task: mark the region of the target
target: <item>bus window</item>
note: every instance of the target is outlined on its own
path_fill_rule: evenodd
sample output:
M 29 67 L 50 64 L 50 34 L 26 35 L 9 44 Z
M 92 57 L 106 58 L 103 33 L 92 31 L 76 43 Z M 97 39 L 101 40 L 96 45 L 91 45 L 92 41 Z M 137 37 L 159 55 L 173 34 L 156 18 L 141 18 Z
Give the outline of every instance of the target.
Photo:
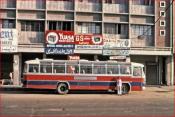
M 127 75 L 131 74 L 131 69 L 130 65 L 120 65 L 120 74 L 124 74 Z
M 92 64 L 81 63 L 80 66 L 80 73 L 83 74 L 92 74 Z
M 140 67 L 134 67 L 133 70 L 133 76 L 142 76 L 142 68 Z
M 39 65 L 37 64 L 29 64 L 29 72 L 32 73 L 38 73 L 39 71 Z
M 79 73 L 79 67 L 77 63 L 78 62 L 67 62 L 67 68 L 66 66 L 67 70 L 67 73 L 75 74 Z
M 53 70 L 54 68 L 54 73 L 65 73 L 65 63 L 54 63 Z
M 119 74 L 119 70 L 118 65 L 111 64 L 113 65 L 108 64 L 107 69 L 107 73 L 110 74 Z
M 52 63 L 50 62 L 41 62 L 40 67 L 40 72 L 43 73 L 52 73 Z
M 106 68 L 105 64 L 97 64 L 99 63 L 95 64 L 94 62 L 93 73 L 96 74 L 106 74 Z

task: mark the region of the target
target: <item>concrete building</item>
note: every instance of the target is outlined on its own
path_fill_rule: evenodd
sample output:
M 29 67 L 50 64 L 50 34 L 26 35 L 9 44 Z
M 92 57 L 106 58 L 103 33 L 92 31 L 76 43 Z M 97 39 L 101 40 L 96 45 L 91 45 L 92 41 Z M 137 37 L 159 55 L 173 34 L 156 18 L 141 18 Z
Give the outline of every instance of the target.
M 172 28 L 170 28 L 173 19 L 171 18 L 172 14 L 171 7 L 172 7 L 171 0 L 0 0 L 0 36 L 2 41 L 1 46 L 1 79 L 9 79 L 9 72 L 13 72 L 13 85 L 20 85 L 21 81 L 24 63 L 27 60 L 39 58 L 67 59 L 68 55 L 64 54 L 47 54 L 45 51 L 46 46 L 45 36 L 45 32 L 50 30 L 71 31 L 77 35 L 97 35 L 103 38 L 103 45 L 75 45 L 74 54 L 79 56 L 80 59 L 97 60 L 95 59 L 104 60 L 112 58 L 118 59 L 120 61 L 129 61 L 141 63 L 145 64 L 146 82 L 149 85 L 172 85 L 174 81 L 172 74 L 173 70 L 172 51 Z

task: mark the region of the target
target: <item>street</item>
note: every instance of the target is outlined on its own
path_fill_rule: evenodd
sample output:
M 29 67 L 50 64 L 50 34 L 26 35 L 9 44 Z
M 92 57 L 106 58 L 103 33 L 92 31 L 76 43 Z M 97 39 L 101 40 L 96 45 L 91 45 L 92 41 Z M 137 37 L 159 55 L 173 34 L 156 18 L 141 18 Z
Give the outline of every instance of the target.
M 67 116 L 71 115 L 74 116 L 80 115 L 97 116 L 106 116 L 104 115 L 113 116 L 119 116 L 123 115 L 136 116 L 170 116 L 174 115 L 174 87 L 147 87 L 145 91 L 137 92 L 131 92 L 130 94 L 119 96 L 114 93 L 108 92 L 90 92 L 92 91 L 82 92 L 83 91 L 72 92 L 66 95 L 57 95 L 54 91 L 50 90 L 45 91 L 41 90 L 26 90 L 22 89 L 18 90 L 7 90 L 9 89 L 3 90 L 1 88 L 1 114 L 6 116 L 10 115 L 15 116 L 19 115 L 30 116 L 38 115 L 42 116 L 43 115 L 47 116 L 51 115 L 56 116 L 60 115 Z

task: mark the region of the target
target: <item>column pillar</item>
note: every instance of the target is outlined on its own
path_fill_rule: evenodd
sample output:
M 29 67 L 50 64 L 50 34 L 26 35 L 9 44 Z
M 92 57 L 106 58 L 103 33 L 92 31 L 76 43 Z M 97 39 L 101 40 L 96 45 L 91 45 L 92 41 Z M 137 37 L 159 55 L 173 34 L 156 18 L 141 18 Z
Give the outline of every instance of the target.
M 14 54 L 13 59 L 13 85 L 20 85 L 21 83 L 21 77 L 22 67 L 21 69 L 22 65 L 21 66 L 22 62 L 21 53 L 16 53 L 18 54 Z

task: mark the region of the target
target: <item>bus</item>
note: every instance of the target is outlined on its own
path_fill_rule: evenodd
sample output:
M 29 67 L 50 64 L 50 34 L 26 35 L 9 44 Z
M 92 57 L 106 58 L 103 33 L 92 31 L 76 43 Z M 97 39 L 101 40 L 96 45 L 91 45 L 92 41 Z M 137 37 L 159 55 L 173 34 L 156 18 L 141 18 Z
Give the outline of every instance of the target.
M 24 66 L 23 81 L 23 85 L 25 88 L 46 89 L 53 89 L 57 91 L 57 93 L 62 94 L 66 94 L 71 90 L 96 90 L 117 91 L 116 85 L 119 78 L 122 80 L 122 92 L 124 93 L 128 93 L 131 91 L 140 91 L 144 90 L 145 86 L 145 81 L 144 66 L 143 64 L 130 62 L 131 63 L 112 61 L 99 61 L 77 60 L 64 60 L 42 59 L 36 59 L 34 60 L 30 60 L 26 61 Z

